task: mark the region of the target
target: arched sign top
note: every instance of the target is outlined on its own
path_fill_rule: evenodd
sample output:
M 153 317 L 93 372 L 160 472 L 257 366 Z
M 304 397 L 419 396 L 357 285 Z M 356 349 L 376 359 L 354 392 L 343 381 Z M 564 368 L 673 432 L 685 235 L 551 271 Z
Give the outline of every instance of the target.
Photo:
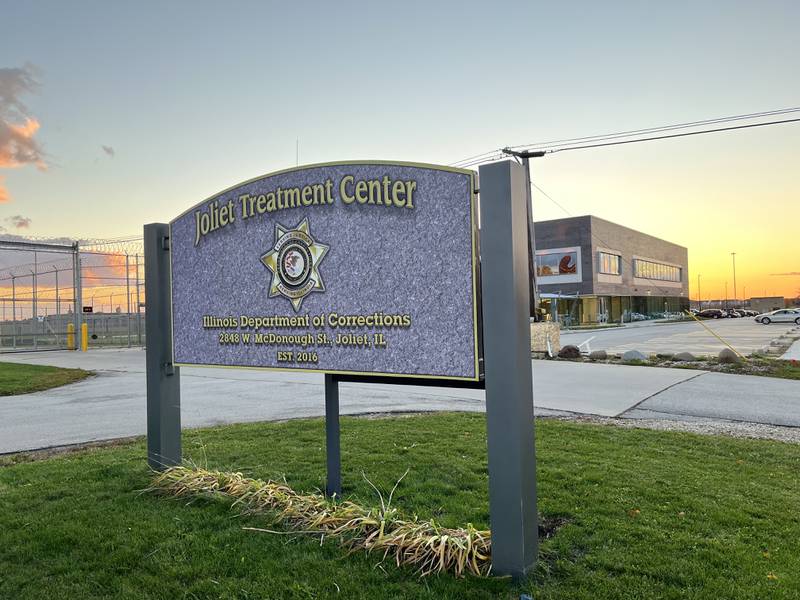
M 478 380 L 477 255 L 474 172 L 444 166 L 382 161 L 350 161 L 303 166 L 254 178 L 227 189 L 192 207 L 170 223 L 171 293 L 174 363 L 180 365 L 247 367 L 368 375 L 385 375 Z
M 423 169 L 431 169 L 463 174 L 474 178 L 476 173 L 472 170 L 436 164 L 406 161 L 362 160 L 352 160 L 348 161 L 337 161 L 300 165 L 257 176 L 226 188 L 191 207 L 172 220 L 173 222 L 220 196 L 247 184 L 251 184 L 260 180 L 288 173 L 316 168 L 355 165 L 386 165 L 412 167 Z

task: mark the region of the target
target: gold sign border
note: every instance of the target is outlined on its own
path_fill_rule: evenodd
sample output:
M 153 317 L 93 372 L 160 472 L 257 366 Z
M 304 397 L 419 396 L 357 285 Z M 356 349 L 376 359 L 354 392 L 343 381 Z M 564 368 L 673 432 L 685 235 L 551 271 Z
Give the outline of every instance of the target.
M 480 381 L 479 366 L 478 310 L 477 289 L 477 235 L 475 171 L 434 164 L 400 161 L 366 160 L 354 160 L 310 164 L 281 170 L 258 176 L 231 186 L 209 197 L 186 210 L 169 222 L 170 247 L 172 244 L 172 224 L 183 217 L 223 194 L 239 187 L 264 179 L 283 174 L 323 167 L 355 165 L 412 167 L 463 174 L 469 176 L 472 255 L 472 293 L 474 356 L 474 377 L 466 377 L 439 375 L 427 375 L 404 373 L 390 373 L 374 371 L 369 372 L 265 366 L 225 365 L 198 363 L 179 363 L 175 361 L 174 326 L 174 306 L 172 264 L 174 254 L 170 250 L 170 321 L 172 349 L 172 359 L 175 366 L 210 368 L 221 368 L 345 375 L 353 375 L 381 377 L 396 377 L 466 381 Z

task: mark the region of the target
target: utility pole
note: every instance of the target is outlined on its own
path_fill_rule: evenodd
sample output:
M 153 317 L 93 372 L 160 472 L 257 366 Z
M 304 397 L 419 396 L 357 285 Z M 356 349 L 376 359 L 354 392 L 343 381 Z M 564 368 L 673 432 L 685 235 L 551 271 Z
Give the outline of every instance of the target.
M 728 306 L 728 283 L 726 280 L 725 285 L 725 295 L 724 306 L 727 310 Z
M 736 304 L 738 296 L 737 297 L 736 275 L 736 265 L 735 260 L 736 252 L 731 252 L 733 264 L 733 277 L 734 299 L 734 304 Z
M 539 310 L 539 295 L 538 291 L 535 255 L 535 238 L 532 205 L 530 158 L 539 158 L 545 155 L 545 151 L 514 151 L 508 148 L 504 148 L 502 152 L 522 160 L 525 171 L 527 182 L 526 190 L 528 227 L 528 259 L 530 278 L 529 286 L 530 306 L 530 312 L 536 321 L 540 320 Z

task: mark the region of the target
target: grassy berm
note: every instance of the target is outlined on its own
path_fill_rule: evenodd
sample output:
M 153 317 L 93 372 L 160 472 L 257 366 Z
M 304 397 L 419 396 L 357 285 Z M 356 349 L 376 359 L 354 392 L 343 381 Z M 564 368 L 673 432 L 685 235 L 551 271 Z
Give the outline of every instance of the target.
M 33 365 L 14 363 L 0 362 L 0 396 L 4 396 L 21 394 L 45 390 L 82 380 L 93 373 L 80 369 L 67 369 L 49 366 Z
M 438 575 L 420 579 L 412 568 L 398 568 L 377 554 L 345 553 L 336 542 L 298 533 L 274 534 L 246 531 L 242 527 L 274 528 L 260 516 L 239 517 L 224 501 L 201 499 L 190 502 L 142 492 L 152 481 L 142 441 L 33 460 L 25 456 L 0 458 L 0 543 L 0 599 L 113 598 L 368 599 L 517 598 L 524 592 L 537 599 L 738 599 L 797 598 L 800 594 L 800 445 L 541 420 L 536 427 L 540 511 L 546 518 L 567 520 L 552 538 L 542 541 L 538 566 L 530 579 L 517 587 L 504 579 Z M 488 527 L 485 421 L 482 415 L 447 414 L 383 419 L 342 419 L 343 473 L 346 497 L 374 506 L 379 501 L 362 474 L 387 493 L 408 467 L 410 471 L 395 492 L 394 503 L 401 511 L 450 526 Z M 312 491 L 324 485 L 324 424 L 320 419 L 283 423 L 240 425 L 185 432 L 184 453 L 199 465 L 265 479 L 285 478 L 296 491 Z

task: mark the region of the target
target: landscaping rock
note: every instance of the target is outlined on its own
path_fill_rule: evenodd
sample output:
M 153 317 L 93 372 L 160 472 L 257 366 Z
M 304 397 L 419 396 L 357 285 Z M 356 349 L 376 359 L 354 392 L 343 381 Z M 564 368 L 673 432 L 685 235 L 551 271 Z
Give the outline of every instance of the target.
M 637 350 L 630 350 L 625 352 L 622 356 L 622 362 L 637 361 L 647 361 L 648 357 L 644 354 Z
M 531 322 L 530 326 L 531 334 L 531 351 L 541 353 L 550 353 L 551 356 L 559 351 L 561 347 L 560 336 L 560 331 L 558 323 L 550 322 Z
M 721 350 L 718 356 L 719 362 L 725 364 L 737 364 L 741 362 L 741 358 L 737 354 L 731 350 L 726 348 Z
M 574 345 L 564 345 L 558 353 L 559 358 L 566 358 L 571 359 L 580 358 L 581 353 L 578 347 Z
M 676 354 L 673 358 L 675 361 L 688 362 L 692 361 L 696 361 L 698 359 L 694 355 L 688 352 L 681 352 Z
M 597 350 L 590 352 L 589 357 L 592 360 L 606 360 L 608 357 L 606 350 Z

